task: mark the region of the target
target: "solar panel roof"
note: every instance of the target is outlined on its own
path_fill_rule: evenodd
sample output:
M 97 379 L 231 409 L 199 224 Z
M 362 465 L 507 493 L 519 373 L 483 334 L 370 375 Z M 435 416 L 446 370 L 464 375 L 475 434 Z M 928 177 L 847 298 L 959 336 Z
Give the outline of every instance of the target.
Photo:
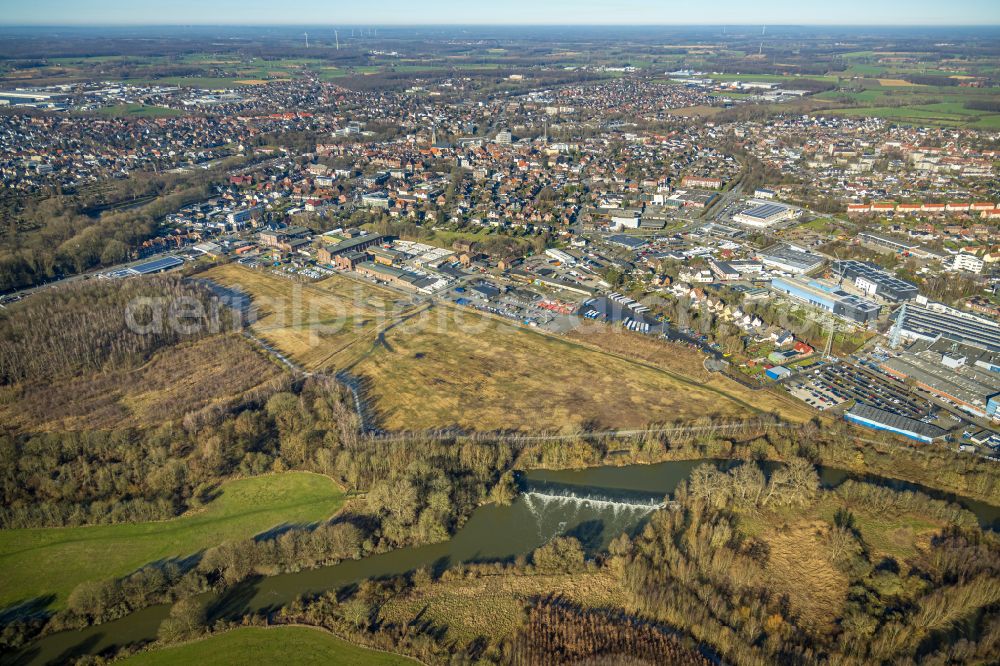
M 132 267 L 131 270 L 139 274 L 146 274 L 153 273 L 175 267 L 183 264 L 183 261 L 175 257 L 166 257 Z
M 765 219 L 773 215 L 781 213 L 785 211 L 786 207 L 776 204 L 766 204 L 744 211 L 744 214 L 753 217 Z

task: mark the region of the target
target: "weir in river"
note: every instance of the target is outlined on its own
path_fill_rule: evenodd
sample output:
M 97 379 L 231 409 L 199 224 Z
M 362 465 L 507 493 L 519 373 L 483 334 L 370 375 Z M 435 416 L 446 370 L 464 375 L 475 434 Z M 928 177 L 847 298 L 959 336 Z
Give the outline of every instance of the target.
M 666 505 L 662 502 L 653 501 L 641 502 L 598 497 L 587 495 L 578 495 L 574 493 L 559 494 L 536 491 L 529 491 L 523 494 L 529 509 L 534 515 L 538 515 L 551 505 L 556 505 L 561 509 L 572 508 L 589 507 L 599 510 L 606 510 L 611 512 L 616 516 L 625 513 L 633 514 L 637 513 L 641 514 L 648 513 Z
M 647 515 L 665 506 L 664 501 L 651 496 L 621 496 L 580 488 L 552 487 L 524 487 L 521 498 L 524 506 L 534 520 L 539 538 L 546 541 L 566 533 L 582 538 L 586 546 L 597 547 L 599 543 L 587 543 L 587 534 L 574 533 L 572 526 L 593 532 L 590 536 L 603 543 L 610 535 L 633 528 Z
M 243 613 L 275 609 L 300 597 L 316 595 L 367 579 L 398 575 L 423 567 L 440 568 L 467 562 L 511 561 L 547 543 L 553 537 L 566 534 L 578 538 L 588 551 L 602 550 L 617 534 L 635 532 L 657 508 L 672 508 L 674 503 L 662 500 L 704 460 L 664 462 L 656 465 L 527 472 L 520 477 L 522 494 L 511 506 L 486 505 L 479 508 L 450 540 L 380 553 L 358 560 L 348 560 L 336 565 L 249 580 L 228 592 L 224 615 L 212 618 L 238 620 Z M 147 608 L 120 619 L 79 630 L 54 633 L 33 642 L 14 657 L 14 663 L 29 665 L 66 662 L 69 658 L 98 653 L 114 646 L 154 640 L 162 620 L 170 614 L 169 604 Z M 1000 508 L 960 498 L 962 503 L 975 512 L 984 526 L 1000 527 Z M 847 472 L 820 468 L 821 479 L 825 487 L 835 487 L 849 477 Z M 935 493 L 914 485 L 882 478 L 881 485 Z M 730 461 L 708 461 L 724 467 Z M 206 599 L 215 599 L 214 593 L 207 593 Z

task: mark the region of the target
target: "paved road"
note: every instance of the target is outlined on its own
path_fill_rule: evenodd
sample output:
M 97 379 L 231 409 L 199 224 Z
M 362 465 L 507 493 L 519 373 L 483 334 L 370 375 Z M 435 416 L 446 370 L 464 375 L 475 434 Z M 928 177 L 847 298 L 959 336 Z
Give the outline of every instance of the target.
M 18 298 L 23 298 L 48 288 L 94 278 L 101 274 L 119 270 L 165 257 L 176 255 L 175 250 L 154 254 L 138 259 L 111 266 L 104 267 L 54 280 L 49 282 L 6 294 L 2 296 L 5 301 Z

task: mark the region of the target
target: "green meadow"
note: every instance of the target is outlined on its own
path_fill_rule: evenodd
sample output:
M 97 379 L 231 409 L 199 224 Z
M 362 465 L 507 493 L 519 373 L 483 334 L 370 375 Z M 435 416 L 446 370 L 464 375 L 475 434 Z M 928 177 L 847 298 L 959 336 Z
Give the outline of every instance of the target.
M 235 480 L 223 484 L 220 496 L 199 509 L 169 521 L 56 528 L 9 529 L 0 531 L 0 566 L 4 583 L 0 588 L 0 609 L 47 595 L 55 595 L 54 607 L 62 606 L 71 590 L 81 582 L 124 576 L 148 563 L 191 555 L 227 540 L 248 538 L 277 526 L 315 523 L 327 519 L 337 512 L 343 501 L 342 493 L 330 478 L 300 471 Z
M 222 634 L 184 644 L 136 654 L 120 662 L 124 666 L 186 666 L 193 663 L 202 666 L 222 666 L 232 664 L 282 664 L 286 666 L 308 666 L 332 664 L 339 666 L 396 666 L 417 664 L 414 660 L 398 655 L 372 650 L 351 644 L 320 629 L 296 626 L 270 628 L 248 627 L 235 629 Z

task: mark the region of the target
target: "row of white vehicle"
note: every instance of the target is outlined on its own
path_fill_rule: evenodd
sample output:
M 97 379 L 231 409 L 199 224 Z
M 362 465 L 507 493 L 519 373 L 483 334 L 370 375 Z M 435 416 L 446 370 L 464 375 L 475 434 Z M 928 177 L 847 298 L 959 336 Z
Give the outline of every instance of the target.
M 650 329 L 650 325 L 644 322 L 630 319 L 623 320 L 623 325 L 626 329 L 637 332 L 644 333 L 648 333 Z
M 641 314 L 649 311 L 649 308 L 636 301 L 633 299 L 617 293 L 611 293 L 608 298 L 613 301 L 621 304 L 632 310 L 634 312 Z

